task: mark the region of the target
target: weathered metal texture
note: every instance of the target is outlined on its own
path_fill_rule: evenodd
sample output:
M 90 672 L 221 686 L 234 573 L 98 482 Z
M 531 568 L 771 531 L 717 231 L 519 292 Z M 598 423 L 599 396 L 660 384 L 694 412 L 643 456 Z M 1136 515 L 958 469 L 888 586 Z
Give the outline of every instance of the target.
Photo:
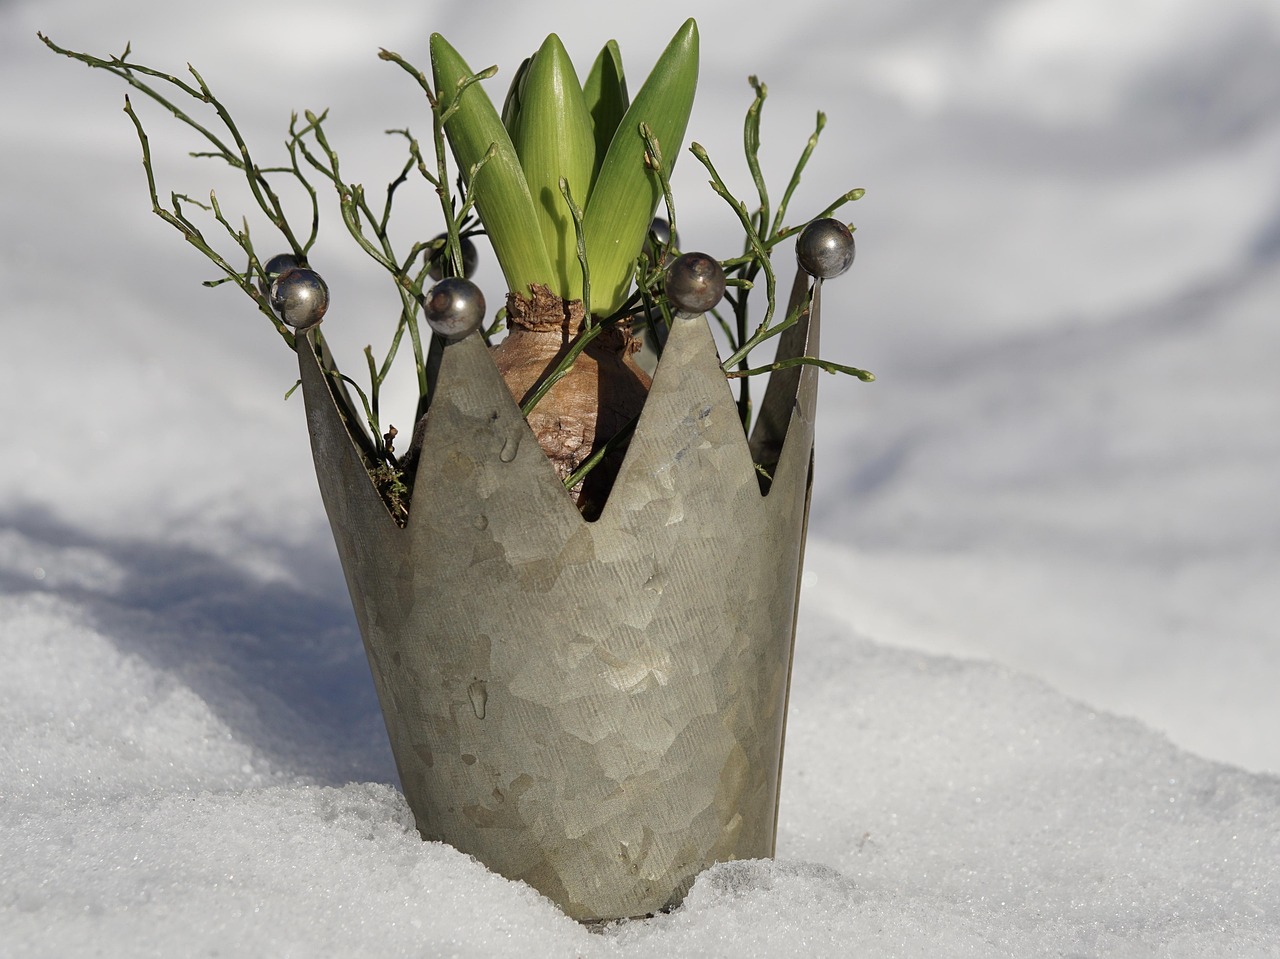
M 751 446 L 782 451 L 765 496 L 706 322 L 699 317 L 675 322 L 617 482 L 598 521 L 585 522 L 551 469 L 477 334 L 443 347 L 407 527 L 397 528 L 368 479 L 308 335 L 297 340 L 317 473 L 378 691 L 406 798 L 424 839 L 446 841 L 507 877 L 526 881 L 580 920 L 646 915 L 678 902 L 701 870 L 717 861 L 773 855 L 781 755 L 809 490 L 817 369 L 808 365 L 773 378 Z M 817 352 L 817 299 L 811 318 L 780 337 L 779 358 Z

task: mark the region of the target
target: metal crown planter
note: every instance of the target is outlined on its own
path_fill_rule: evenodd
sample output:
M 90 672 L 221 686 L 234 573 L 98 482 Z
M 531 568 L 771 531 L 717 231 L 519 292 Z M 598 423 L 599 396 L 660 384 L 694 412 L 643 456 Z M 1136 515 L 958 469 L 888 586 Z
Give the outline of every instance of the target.
M 526 881 L 579 920 L 646 915 L 678 902 L 700 871 L 716 861 L 772 856 L 790 666 L 810 485 L 817 368 L 805 364 L 773 375 L 749 446 L 705 321 L 701 316 L 675 321 L 619 476 L 599 520 L 586 522 L 551 469 L 477 333 L 445 346 L 430 407 L 407 527 L 397 527 L 372 485 L 310 336 L 298 336 L 299 361 L 317 474 L 369 659 L 405 794 L 424 839 L 446 841 L 508 877 Z M 780 337 L 777 358 L 817 354 L 817 290 L 810 315 Z M 778 463 L 766 496 L 753 466 L 755 460 Z M 799 274 L 792 299 L 805 296 L 808 278 Z
M 873 380 L 871 373 L 818 357 L 820 285 L 850 268 L 854 236 L 832 213 L 864 191 L 843 192 L 818 217 L 788 225 L 786 210 L 826 121 L 822 112 L 775 206 L 760 172 L 760 114 L 768 89 L 754 76 L 743 141 L 757 199 L 737 199 L 698 142 L 688 147 L 744 229 L 742 255 L 723 260 L 678 248 L 670 176 L 691 111 L 698 75 L 698 25 L 690 18 L 675 33 L 633 99 L 628 96 L 618 44 L 607 42 L 582 83 L 554 33 L 516 72 L 500 114 L 480 85 L 496 68 L 475 73 L 441 34 L 430 35 L 431 77 L 391 50 L 379 53 L 418 82 L 430 108 L 435 172 L 406 128 L 408 158 L 376 209 L 363 185 L 345 178 L 324 126 L 328 111 L 293 113 L 283 162 L 259 164 L 223 103 L 193 68 L 187 80 L 132 61 L 130 51 L 105 59 L 45 42 L 53 51 L 114 75 L 193 132 L 241 176 L 278 246 L 275 256 L 258 256 L 247 217 L 228 217 L 212 192 L 207 206 L 176 190 L 162 201 L 142 120 L 127 97 L 124 108 L 138 135 L 153 211 L 219 269 L 221 279 L 245 292 L 297 356 L 317 474 L 407 799 L 423 838 L 449 842 L 504 875 L 527 882 L 583 921 L 647 915 L 679 902 L 700 871 L 718 860 L 772 856 L 795 622 L 812 472 L 813 422 L 819 369 Z M 329 288 L 308 260 L 320 234 L 320 183 L 332 192 L 348 234 L 392 279 L 402 308 L 383 361 L 367 347 L 368 391 L 340 373 L 316 328 L 329 310 Z M 409 452 L 395 454 L 396 428 L 380 419 L 379 391 L 404 339 L 420 389 Z M 444 232 L 398 252 L 390 227 L 392 201 L 416 174 L 440 202 Z M 490 350 L 483 293 L 466 276 L 475 260 L 470 237 L 486 235 L 506 281 L 508 336 Z M 785 313 L 779 306 L 773 254 L 793 236 L 799 268 Z M 629 357 L 640 326 L 658 358 L 652 385 Z M 771 374 L 752 426 L 750 378 Z M 776 336 L 776 361 L 752 368 L 753 351 Z M 722 363 L 705 318 L 713 310 L 729 353 Z M 754 288 L 768 299 L 758 323 L 747 302 Z M 286 210 L 300 198 L 310 215 L 292 225 Z

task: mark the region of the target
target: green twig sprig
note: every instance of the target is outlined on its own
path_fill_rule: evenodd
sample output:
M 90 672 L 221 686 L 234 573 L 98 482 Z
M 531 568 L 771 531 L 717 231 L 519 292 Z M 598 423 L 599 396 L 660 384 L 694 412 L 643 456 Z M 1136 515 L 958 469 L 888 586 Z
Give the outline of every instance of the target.
M 738 408 L 744 427 L 749 432 L 752 418 L 751 377 L 799 365 L 814 365 L 829 372 L 847 373 L 867 382 L 875 378 L 868 371 L 808 356 L 752 367 L 748 358 L 757 347 L 795 325 L 810 307 L 809 297 L 778 322 L 774 322 L 777 299 L 777 277 L 772 261 L 772 251 L 782 241 L 801 232 L 810 221 L 785 226 L 787 210 L 826 123 L 826 115 L 819 110 L 815 127 L 796 163 L 776 211 L 771 209 L 770 196 L 759 158 L 761 117 L 769 88 L 754 75 L 747 79 L 755 94 L 744 120 L 743 144 L 748 169 L 757 197 L 754 209 L 730 190 L 703 146 L 695 141 L 689 149 L 710 175 L 709 185 L 729 206 L 741 226 L 744 237 L 744 251 L 738 256 L 720 261 L 726 276 L 725 302 L 732 311 L 732 323 L 717 310 L 712 312 L 729 344 L 729 356 L 721 363 L 727 378 L 739 380 Z M 749 301 L 763 273 L 766 304 L 763 317 L 750 333 Z M 842 194 L 818 215 L 828 217 L 846 203 L 862 198 L 864 191 L 859 188 Z
M 292 114 L 281 163 L 259 166 L 229 110 L 193 66 L 185 78 L 133 62 L 131 47 L 108 59 L 66 49 L 40 35 L 50 50 L 119 77 L 191 130 L 208 146 L 189 155 L 220 160 L 240 174 L 256 208 L 301 265 L 318 240 L 321 204 L 316 182 L 328 185 L 347 233 L 393 280 L 402 307 L 387 351 L 380 358 L 366 345 L 367 390 L 336 368 L 315 331 L 340 406 L 399 522 L 410 498 L 393 445 L 396 428 L 382 429 L 380 395 L 406 333 L 411 343 L 420 397 L 415 422 L 426 411 L 441 348 L 425 345 L 420 324 L 424 293 L 432 275 L 465 276 L 463 240 L 487 232 L 513 292 L 542 281 L 584 304 L 584 324 L 557 364 L 521 405 L 526 416 L 568 372 L 576 359 L 610 324 L 643 325 L 659 354 L 674 313 L 664 291 L 665 267 L 675 253 L 676 205 L 669 177 L 689 117 L 697 74 L 697 28 L 691 19 L 678 31 L 634 100 L 628 100 L 617 43 L 606 44 L 582 85 L 554 34 L 517 72 L 499 116 L 480 86 L 497 68 L 472 72 L 440 35 L 431 37 L 432 75 L 385 48 L 378 56 L 407 72 L 423 91 L 431 110 L 433 163 L 408 128 L 385 131 L 405 141 L 407 156 L 376 203 L 363 184 L 348 180 L 326 132 L 327 111 Z M 752 419 L 751 377 L 803 365 L 871 380 L 867 371 L 808 355 L 752 367 L 749 357 L 757 347 L 798 323 L 810 306 L 812 294 L 778 320 L 776 316 L 777 275 L 771 258 L 776 245 L 802 231 L 808 222 L 786 224 L 788 209 L 827 121 L 821 112 L 774 209 L 760 160 L 761 117 L 769 89 L 752 75 L 753 97 L 744 119 L 743 146 L 755 196 L 750 204 L 733 194 L 702 145 L 689 148 L 708 173 L 713 191 L 728 203 L 744 234 L 742 253 L 720 261 L 727 280 L 723 308 L 710 311 L 730 346 L 722 367 L 727 378 L 738 381 L 738 409 L 745 429 Z M 123 105 L 138 137 L 152 210 L 212 262 L 221 275 L 205 285 L 235 284 L 250 298 L 291 348 L 297 335 L 276 316 L 266 292 L 272 284 L 246 216 L 233 224 L 213 191 L 206 201 L 174 190 L 162 201 L 148 135 L 129 95 Z M 445 226 L 441 234 L 400 251 L 390 238 L 395 200 L 415 177 L 437 195 Z M 634 421 L 565 478 L 571 489 L 604 457 L 628 441 Z M 292 226 L 281 193 L 297 192 L 308 211 L 301 231 Z M 663 203 L 670 232 L 664 240 L 648 230 L 657 203 Z M 864 194 L 859 188 L 839 195 L 819 216 L 826 217 Z M 766 300 L 761 320 L 751 323 L 751 296 L 762 289 Z M 204 122 L 183 100 L 212 111 L 214 121 Z M 220 253 L 217 234 L 229 239 L 234 253 Z M 502 326 L 504 311 L 499 309 L 485 339 Z M 213 236 L 198 222 L 205 216 L 217 226 Z M 457 164 L 456 183 L 447 163 L 451 151 Z M 537 203 L 529 190 L 539 184 Z

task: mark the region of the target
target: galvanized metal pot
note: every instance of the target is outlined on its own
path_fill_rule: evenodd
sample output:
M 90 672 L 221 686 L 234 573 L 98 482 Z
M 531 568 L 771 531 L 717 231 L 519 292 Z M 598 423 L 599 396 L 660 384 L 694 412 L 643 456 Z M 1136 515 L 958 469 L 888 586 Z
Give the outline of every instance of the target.
M 334 396 L 342 397 L 309 336 L 298 336 L 298 353 L 316 469 L 408 802 L 424 839 L 445 841 L 509 878 L 526 881 L 578 920 L 644 916 L 678 903 L 700 871 L 718 860 L 770 857 L 774 850 L 782 747 L 809 492 L 817 370 L 803 365 L 773 375 L 749 446 L 704 317 L 676 320 L 620 473 L 599 520 L 587 522 L 570 501 L 476 334 L 444 346 L 406 527 L 396 526 L 374 488 Z M 817 353 L 817 291 L 810 317 L 780 337 L 779 358 Z M 752 462 L 771 465 L 772 482 L 762 482 Z M 805 295 L 807 278 L 798 275 L 793 298 Z

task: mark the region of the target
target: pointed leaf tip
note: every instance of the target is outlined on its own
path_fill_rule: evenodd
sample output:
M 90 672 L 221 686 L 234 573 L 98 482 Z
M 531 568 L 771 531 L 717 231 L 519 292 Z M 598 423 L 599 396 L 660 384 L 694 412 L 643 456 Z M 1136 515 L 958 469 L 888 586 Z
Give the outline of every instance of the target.
M 558 37 L 551 33 L 533 57 L 521 83 L 511 134 L 536 209 L 538 226 L 554 273 L 544 281 L 564 299 L 581 299 L 583 286 L 573 219 L 560 186 L 561 179 L 566 179 L 575 198 L 588 196 L 595 162 L 595 142 L 585 100 L 570 58 Z
M 548 283 L 553 276 L 549 258 L 540 231 L 530 227 L 538 221 L 534 204 L 514 147 L 498 113 L 479 82 L 472 82 L 458 95 L 459 84 L 475 74 L 444 37 L 433 33 L 430 41 L 433 77 L 442 110 L 446 111 L 457 95 L 457 107 L 445 123 L 445 131 L 461 175 L 467 180 L 471 171 L 493 148 L 494 152 L 468 185 L 511 292 L 524 292 L 531 283 Z
M 670 41 L 621 120 L 606 153 L 588 203 L 584 220 L 588 260 L 592 274 L 593 305 L 601 315 L 608 315 L 624 303 L 630 286 L 632 268 L 645 240 L 662 192 L 660 178 L 647 167 L 645 142 L 640 133 L 640 123 L 647 123 L 661 150 L 665 175 L 669 176 L 682 145 L 697 86 L 699 53 L 696 21 L 690 17 Z
M 616 40 L 609 40 L 596 58 L 583 85 L 584 99 L 591 117 L 596 147 L 596 154 L 593 181 L 598 174 L 609 146 L 630 103 L 628 95 L 620 48 Z

